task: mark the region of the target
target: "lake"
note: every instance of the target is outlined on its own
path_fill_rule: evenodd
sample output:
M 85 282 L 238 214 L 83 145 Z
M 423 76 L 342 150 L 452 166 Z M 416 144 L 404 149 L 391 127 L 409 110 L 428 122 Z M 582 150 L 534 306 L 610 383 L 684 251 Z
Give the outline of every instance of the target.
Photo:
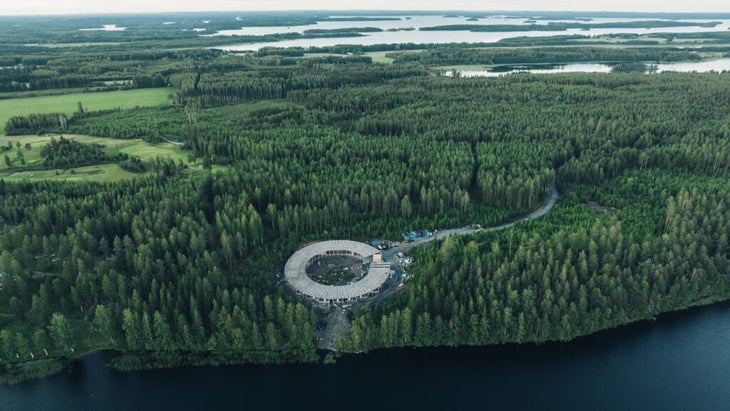
M 502 66 L 500 69 L 492 71 L 486 70 L 457 70 L 460 77 L 496 77 L 508 74 L 521 73 L 532 73 L 541 74 L 582 72 L 587 73 L 607 73 L 611 71 L 610 65 L 595 63 L 571 63 L 562 65 L 533 65 L 516 67 L 508 66 Z M 730 58 L 711 60 L 696 62 L 666 63 L 656 64 L 657 72 L 696 72 L 700 73 L 730 71 Z M 454 76 L 454 70 L 446 70 L 443 75 L 450 76 Z
M 265 47 L 323 47 L 341 44 L 362 45 L 416 43 L 429 44 L 495 42 L 506 38 L 523 37 L 541 37 L 576 34 L 585 35 L 623 34 L 644 34 L 670 32 L 698 32 L 727 31 L 730 27 L 730 20 L 700 20 L 682 19 L 682 21 L 694 21 L 700 23 L 710 21 L 718 21 L 722 23 L 714 27 L 683 27 L 640 29 L 592 29 L 588 30 L 572 29 L 561 31 L 487 32 L 451 31 L 419 31 L 418 28 L 454 24 L 496 24 L 525 25 L 526 19 L 503 16 L 496 16 L 470 21 L 465 17 L 449 17 L 429 15 L 421 16 L 413 16 L 407 20 L 405 15 L 398 20 L 364 21 L 321 21 L 314 25 L 265 27 L 246 27 L 236 30 L 224 30 L 213 35 L 262 35 L 280 33 L 300 33 L 312 29 L 332 29 L 373 27 L 387 30 L 382 32 L 364 33 L 361 37 L 300 39 L 275 42 L 265 42 L 237 45 L 220 46 L 215 48 L 232 51 L 255 51 Z M 628 18 L 596 18 L 587 23 L 600 23 L 647 20 L 658 20 L 656 19 Z M 563 20 L 539 20 L 534 24 L 546 24 L 550 22 L 559 22 Z M 386 31 L 413 28 L 413 31 Z
M 127 27 L 120 27 L 115 24 L 106 24 L 101 27 L 97 28 L 84 28 L 78 30 L 80 31 L 125 31 Z
M 730 410 L 730 303 L 661 316 L 657 321 L 640 323 L 564 343 L 481 347 L 383 350 L 361 355 L 344 356 L 333 365 L 234 366 L 214 368 L 190 368 L 121 373 L 104 368 L 105 354 L 95 354 L 77 362 L 73 370 L 51 378 L 10 387 L 0 387 L 0 409 L 4 411 L 37 410 L 84 410 L 249 409 L 320 408 L 373 409 L 381 408 L 479 410 L 489 409 L 582 410 Z

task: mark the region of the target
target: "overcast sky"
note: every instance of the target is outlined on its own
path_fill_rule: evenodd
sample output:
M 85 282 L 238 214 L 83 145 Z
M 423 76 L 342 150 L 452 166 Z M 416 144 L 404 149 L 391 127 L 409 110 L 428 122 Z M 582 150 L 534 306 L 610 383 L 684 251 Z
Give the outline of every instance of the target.
M 488 11 L 521 10 L 636 11 L 671 12 L 675 11 L 698 12 L 730 12 L 730 0 L 650 0 L 456 0 L 364 0 L 349 1 L 345 0 L 0 0 L 0 15 L 17 14 L 37 14 L 98 13 L 185 11 L 233 10 L 237 11 L 256 10 L 313 10 L 317 9 L 338 10 L 346 9 L 375 10 L 482 10 Z

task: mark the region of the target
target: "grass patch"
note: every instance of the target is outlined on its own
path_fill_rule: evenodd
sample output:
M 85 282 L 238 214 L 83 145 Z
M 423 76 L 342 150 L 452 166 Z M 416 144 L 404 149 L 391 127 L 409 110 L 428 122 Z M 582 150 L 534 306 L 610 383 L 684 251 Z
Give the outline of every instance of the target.
M 455 65 L 441 66 L 433 67 L 433 70 L 440 71 L 451 71 L 455 70 L 460 71 L 487 71 L 494 67 L 494 65 L 475 64 L 473 65 Z
M 63 134 L 64 138 L 86 144 L 93 143 L 102 145 L 105 152 L 111 155 L 122 153 L 138 157 L 143 161 L 151 160 L 157 157 L 172 159 L 176 162 L 182 161 L 187 163 L 187 153 L 182 150 L 180 145 L 166 142 L 164 143 L 152 144 L 139 139 L 118 139 L 77 135 L 69 135 Z M 16 143 L 20 143 L 20 151 L 22 152 L 28 166 L 41 165 L 42 161 L 40 154 L 41 148 L 49 143 L 54 136 L 57 140 L 59 135 L 32 136 L 6 136 L 0 137 L 0 146 L 6 146 L 9 141 L 13 145 L 13 149 L 2 154 L 7 154 L 13 161 L 13 165 L 16 171 L 21 171 L 21 164 L 15 160 L 18 149 Z M 9 171 L 7 165 L 4 161 L 0 161 L 0 171 Z M 30 144 L 30 151 L 25 147 Z
M 370 52 L 362 53 L 367 56 L 371 57 L 374 63 L 387 64 L 391 64 L 395 59 L 386 56 L 387 53 L 391 53 L 394 51 L 378 51 L 376 52 Z M 328 57 L 329 56 L 343 57 L 347 57 L 347 54 L 331 53 L 305 53 L 304 58 Z
M 306 53 L 301 57 L 304 58 L 312 58 L 327 57 L 331 56 L 342 57 L 347 57 L 347 54 L 337 53 Z
M 46 96 L 0 100 L 0 134 L 4 134 L 7 121 L 13 116 L 26 115 L 34 113 L 51 113 L 58 112 L 70 115 L 77 110 L 80 101 L 86 111 L 92 111 L 119 108 L 127 108 L 165 105 L 168 101 L 168 95 L 173 92 L 173 88 L 153 88 L 151 89 L 138 89 L 106 92 L 84 93 L 75 93 L 62 95 Z
M 392 64 L 394 60 L 393 58 L 386 57 L 382 56 L 384 57 L 372 57 L 372 59 L 373 63 L 384 64 Z
M 373 62 L 375 63 L 386 64 L 391 64 L 393 63 L 395 59 L 386 56 L 387 53 L 392 53 L 392 51 L 379 51 L 377 52 L 371 52 L 365 53 L 365 55 L 371 57 Z
M 116 181 L 129 178 L 133 178 L 140 175 L 123 170 L 118 164 L 103 164 L 90 166 L 78 167 L 65 170 L 56 169 L 50 170 L 21 171 L 15 172 L 8 170 L 0 171 L 0 178 L 10 181 L 18 181 L 22 180 L 33 181 L 51 180 L 64 181 Z
M 119 42 L 79 42 L 77 43 L 51 43 L 29 44 L 25 46 L 29 46 L 43 48 L 57 48 L 80 47 L 84 47 L 107 46 L 117 46 L 125 43 Z
M 31 181 L 48 180 L 79 181 L 83 180 L 94 181 L 114 181 L 133 177 L 141 175 L 126 171 L 116 164 L 107 164 L 78 167 L 66 169 L 34 170 L 23 170 L 21 163 L 16 158 L 18 149 L 22 152 L 27 166 L 39 166 L 43 163 L 40 154 L 41 148 L 47 144 L 52 137 L 58 138 L 60 136 L 2 136 L 0 140 L 0 146 L 6 146 L 9 141 L 14 148 L 0 156 L 8 155 L 12 161 L 13 167 L 9 168 L 4 160 L 0 159 L 0 177 L 9 181 L 26 179 Z M 148 161 L 158 157 L 172 159 L 177 163 L 181 161 L 187 164 L 188 153 L 182 150 L 181 146 L 170 143 L 151 144 L 139 139 L 122 140 L 118 139 L 77 135 L 64 135 L 65 138 L 83 143 L 95 143 L 104 146 L 104 151 L 111 155 L 122 153 L 138 157 L 143 161 Z M 16 148 L 20 142 L 20 149 Z M 25 148 L 28 144 L 30 149 Z

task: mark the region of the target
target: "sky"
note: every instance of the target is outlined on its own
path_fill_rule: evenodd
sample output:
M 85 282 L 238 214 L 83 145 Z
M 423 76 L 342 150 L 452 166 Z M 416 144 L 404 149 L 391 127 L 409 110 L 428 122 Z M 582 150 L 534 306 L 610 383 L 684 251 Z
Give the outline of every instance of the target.
M 474 10 L 495 11 L 518 10 L 597 11 L 703 12 L 730 12 L 730 0 L 649 0 L 463 0 L 339 0 L 0 0 L 0 15 L 30 14 L 35 15 L 55 14 L 151 12 L 180 11 L 206 11 L 223 10 L 227 11 L 280 10 L 355 10 Z

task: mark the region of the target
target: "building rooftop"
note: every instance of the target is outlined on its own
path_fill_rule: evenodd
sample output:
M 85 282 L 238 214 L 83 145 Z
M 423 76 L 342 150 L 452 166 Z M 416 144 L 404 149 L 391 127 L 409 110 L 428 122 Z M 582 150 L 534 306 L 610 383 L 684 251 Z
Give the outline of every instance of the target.
M 332 240 L 311 244 L 297 250 L 288 260 L 285 267 L 285 279 L 288 285 L 298 292 L 316 300 L 334 302 L 352 300 L 371 295 L 379 290 L 389 277 L 390 273 L 390 264 L 385 262 L 375 262 L 371 263 L 367 274 L 357 282 L 341 286 L 334 286 L 317 283 L 306 274 L 306 269 L 310 260 L 318 255 L 351 254 L 363 259 L 372 258 L 373 255 L 380 254 L 380 250 L 366 244 L 349 240 Z

